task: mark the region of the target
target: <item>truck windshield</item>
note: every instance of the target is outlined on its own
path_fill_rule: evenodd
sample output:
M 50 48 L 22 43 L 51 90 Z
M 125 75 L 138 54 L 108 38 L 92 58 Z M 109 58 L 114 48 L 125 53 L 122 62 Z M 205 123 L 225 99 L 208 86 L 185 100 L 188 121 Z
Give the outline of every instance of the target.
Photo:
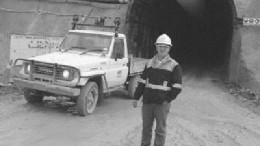
M 112 36 L 103 35 L 97 34 L 91 34 L 75 33 L 71 33 L 67 35 L 63 42 L 63 43 L 62 47 L 66 50 L 64 51 L 72 50 L 76 50 L 84 53 L 91 52 L 99 53 L 101 53 L 99 54 L 108 52 L 108 50 L 110 46 L 112 38 Z

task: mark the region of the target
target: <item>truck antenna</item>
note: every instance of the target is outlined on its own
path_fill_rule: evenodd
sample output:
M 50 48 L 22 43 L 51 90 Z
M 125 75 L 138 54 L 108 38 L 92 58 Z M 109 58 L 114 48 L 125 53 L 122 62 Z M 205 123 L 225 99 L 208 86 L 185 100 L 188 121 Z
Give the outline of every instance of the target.
M 116 17 L 114 21 L 115 27 L 115 37 L 118 37 L 118 33 L 119 25 L 121 24 L 121 20 L 120 17 Z
M 77 26 L 77 22 L 79 21 L 79 16 L 78 15 L 74 15 L 73 18 L 72 26 L 72 30 L 75 30 Z

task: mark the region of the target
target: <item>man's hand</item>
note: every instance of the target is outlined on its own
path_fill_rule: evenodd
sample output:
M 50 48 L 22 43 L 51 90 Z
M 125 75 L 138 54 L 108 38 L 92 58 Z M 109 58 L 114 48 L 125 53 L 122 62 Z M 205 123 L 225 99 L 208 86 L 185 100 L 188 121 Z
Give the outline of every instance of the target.
M 138 105 L 138 100 L 134 100 L 133 102 L 133 106 L 135 109 Z

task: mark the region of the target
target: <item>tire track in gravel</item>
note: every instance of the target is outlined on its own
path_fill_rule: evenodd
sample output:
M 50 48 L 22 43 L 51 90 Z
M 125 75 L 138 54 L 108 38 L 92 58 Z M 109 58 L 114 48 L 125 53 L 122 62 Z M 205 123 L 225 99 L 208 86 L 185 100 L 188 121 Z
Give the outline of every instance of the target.
M 256 145 L 254 146 L 259 146 L 260 140 L 260 134 L 255 131 L 252 129 L 250 129 L 246 124 L 245 126 L 243 122 L 242 124 L 244 125 L 237 124 L 239 123 L 229 122 L 224 122 L 223 124 L 218 126 L 219 127 L 215 127 L 217 132 L 221 134 L 225 137 L 231 140 L 236 144 L 234 145 L 242 146 L 247 145 L 250 140 L 251 145 L 254 144 Z
M 221 145 L 236 146 L 242 146 L 238 143 L 237 143 L 235 139 L 229 135 L 226 134 L 221 131 L 214 129 L 213 130 L 209 130 L 208 133 L 207 139 L 210 139 L 207 141 L 213 141 L 211 142 L 215 144 L 213 145 L 218 145 L 223 146 Z
M 188 126 L 189 124 L 187 123 L 188 121 L 181 120 L 176 118 L 171 118 L 170 120 L 169 118 L 167 133 L 167 138 L 166 143 L 167 141 L 168 146 L 178 146 L 182 145 L 199 146 L 206 146 L 205 143 L 200 137 L 190 130 L 190 126 Z
M 239 122 L 231 121 L 228 119 L 211 119 L 199 118 L 194 121 L 193 120 L 175 116 L 174 118 L 170 117 L 168 125 L 168 133 L 166 143 L 170 146 L 179 146 L 183 145 L 196 146 L 206 146 L 210 145 L 215 146 L 221 146 L 225 145 L 232 146 L 247 146 L 248 144 L 251 146 L 260 146 L 260 135 L 259 130 L 256 125 L 252 124 L 252 125 Z M 199 119 L 199 122 L 195 121 Z
M 141 137 L 142 127 L 143 126 L 139 125 L 135 127 L 134 128 L 134 129 L 128 132 L 125 138 L 121 140 L 121 145 L 119 146 L 136 146 L 140 145 Z

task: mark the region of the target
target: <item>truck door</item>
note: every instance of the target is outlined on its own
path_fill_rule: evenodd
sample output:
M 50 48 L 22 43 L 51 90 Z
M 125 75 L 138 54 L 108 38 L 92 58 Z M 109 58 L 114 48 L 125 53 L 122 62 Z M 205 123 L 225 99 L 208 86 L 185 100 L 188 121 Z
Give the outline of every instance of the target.
M 121 85 L 125 83 L 128 73 L 128 65 L 127 67 L 128 60 L 125 39 L 121 38 L 115 38 L 114 44 L 113 46 L 113 50 L 111 54 L 110 65 L 109 78 L 107 79 L 109 84 L 109 87 L 113 87 Z

